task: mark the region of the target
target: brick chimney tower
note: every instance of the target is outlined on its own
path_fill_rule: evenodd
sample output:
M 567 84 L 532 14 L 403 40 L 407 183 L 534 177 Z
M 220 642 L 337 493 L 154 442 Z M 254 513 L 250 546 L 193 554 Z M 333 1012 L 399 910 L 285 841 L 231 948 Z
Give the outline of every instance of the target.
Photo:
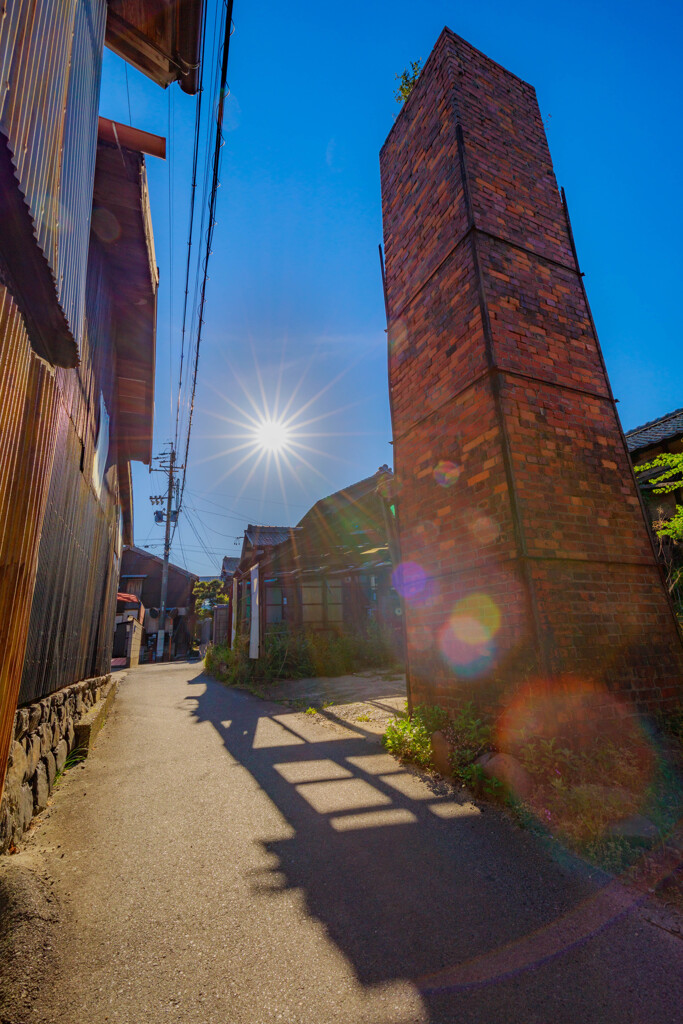
M 402 560 L 394 579 L 405 600 L 409 692 L 413 703 L 438 704 L 452 711 L 468 698 L 493 712 L 524 679 L 539 678 L 550 686 L 570 676 L 584 679 L 650 712 L 673 704 L 683 696 L 683 649 L 637 489 L 577 261 L 566 207 L 558 189 L 534 89 L 445 28 L 381 150 L 381 166 L 397 515 Z

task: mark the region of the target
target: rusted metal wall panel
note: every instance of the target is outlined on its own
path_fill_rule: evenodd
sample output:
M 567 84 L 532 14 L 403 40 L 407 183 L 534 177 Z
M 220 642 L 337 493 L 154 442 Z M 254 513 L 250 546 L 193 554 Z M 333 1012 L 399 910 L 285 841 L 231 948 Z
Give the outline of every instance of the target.
M 84 269 L 88 241 L 96 146 L 97 114 L 106 10 L 105 0 L 63 0 L 57 5 L 51 0 L 9 0 L 0 28 L 0 126 L 9 139 L 20 187 L 29 205 L 38 242 L 54 273 L 57 295 L 76 339 L 80 344 L 85 280 Z
M 4 779 L 15 711 L 19 692 L 35 575 L 39 540 L 50 479 L 54 452 L 54 430 L 58 401 L 54 373 L 32 352 L 20 313 L 9 292 L 0 284 L 0 652 L 0 781 Z
M 71 421 L 62 407 L 58 420 L 56 451 L 42 534 L 19 704 L 35 700 L 71 683 L 108 672 L 110 663 L 119 563 L 117 555 L 118 511 L 114 493 L 105 486 L 100 501 L 92 488 L 90 472 L 80 469 L 81 443 Z M 110 470 L 115 485 L 116 467 Z
M 92 239 L 89 253 L 86 300 L 86 327 L 83 333 L 80 366 L 73 370 L 57 370 L 59 409 L 56 425 L 56 450 L 40 546 L 37 572 L 19 703 L 33 701 L 75 681 L 109 672 L 113 639 L 117 584 L 119 575 L 119 502 L 116 439 L 114 324 L 105 261 L 96 240 Z M 110 414 L 108 467 L 100 495 L 93 486 L 93 466 L 99 426 L 100 393 Z

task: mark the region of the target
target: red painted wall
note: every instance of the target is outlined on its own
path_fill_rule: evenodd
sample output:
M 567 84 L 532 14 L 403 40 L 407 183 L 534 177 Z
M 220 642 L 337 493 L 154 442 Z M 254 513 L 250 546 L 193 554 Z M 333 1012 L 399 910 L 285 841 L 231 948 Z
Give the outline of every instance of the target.
M 601 693 L 619 694 L 652 711 L 682 696 L 683 650 L 645 521 L 573 248 L 569 224 L 555 177 L 534 89 L 445 28 L 382 150 L 381 164 L 395 464 L 399 489 L 397 504 L 403 571 L 397 582 L 405 594 L 410 689 L 413 703 L 438 703 L 450 709 L 471 698 L 494 711 L 505 693 L 527 679 L 563 680 L 570 674 Z

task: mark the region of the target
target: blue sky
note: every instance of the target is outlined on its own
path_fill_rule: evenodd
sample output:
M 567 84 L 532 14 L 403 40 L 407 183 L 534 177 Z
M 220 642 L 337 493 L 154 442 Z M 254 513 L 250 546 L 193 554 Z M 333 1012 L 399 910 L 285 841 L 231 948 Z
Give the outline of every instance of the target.
M 377 247 L 382 238 L 378 153 L 397 112 L 394 76 L 413 60 L 426 58 L 445 24 L 536 88 L 559 184 L 566 188 L 579 257 L 610 376 L 625 430 L 683 405 L 683 388 L 678 370 L 683 221 L 679 198 L 681 154 L 681 64 L 678 51 L 683 9 L 673 4 L 493 2 L 348 2 L 344 6 L 307 3 L 234 3 L 226 132 L 185 503 L 171 559 L 203 575 L 217 572 L 223 554 L 235 554 L 246 523 L 294 524 L 319 497 L 372 473 L 391 458 L 383 304 Z M 168 161 L 147 160 L 160 277 L 155 428 L 156 450 L 173 435 L 187 238 L 194 103 L 176 87 L 165 92 L 128 68 L 106 51 L 100 113 L 128 123 L 128 92 L 133 125 L 170 138 Z M 307 421 L 302 461 L 278 473 L 251 458 L 235 469 L 246 451 L 229 452 L 244 431 L 227 419 L 245 419 L 229 402 L 249 411 L 249 398 L 272 409 L 279 389 L 279 406 Z M 154 526 L 149 494 L 160 491 L 163 478 L 134 466 L 136 541 L 161 554 L 163 528 Z

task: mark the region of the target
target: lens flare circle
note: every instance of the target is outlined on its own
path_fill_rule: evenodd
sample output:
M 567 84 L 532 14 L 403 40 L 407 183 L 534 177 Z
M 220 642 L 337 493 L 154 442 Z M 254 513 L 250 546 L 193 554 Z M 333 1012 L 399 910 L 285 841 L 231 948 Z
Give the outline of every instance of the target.
M 424 569 L 416 562 L 406 561 L 399 564 L 392 574 L 392 583 L 395 589 L 405 600 L 412 601 L 419 598 L 424 592 L 427 585 L 427 575 Z
M 494 600 L 485 593 L 476 593 L 467 596 L 458 601 L 439 633 L 439 647 L 442 655 L 451 668 L 460 674 L 470 677 L 479 675 L 485 671 L 494 660 L 496 653 L 494 639 L 501 625 L 501 615 L 499 607 Z
M 461 473 L 461 467 L 451 461 L 446 460 L 442 460 L 435 467 L 433 473 L 434 478 L 439 485 L 445 488 L 453 486 L 457 481 Z
M 533 784 L 524 801 L 546 830 L 568 845 L 597 841 L 610 835 L 647 805 L 657 766 L 656 750 L 643 725 L 630 707 L 597 681 L 574 676 L 560 676 L 530 682 L 516 693 L 497 722 L 495 742 L 498 747 L 514 754 L 531 774 Z

